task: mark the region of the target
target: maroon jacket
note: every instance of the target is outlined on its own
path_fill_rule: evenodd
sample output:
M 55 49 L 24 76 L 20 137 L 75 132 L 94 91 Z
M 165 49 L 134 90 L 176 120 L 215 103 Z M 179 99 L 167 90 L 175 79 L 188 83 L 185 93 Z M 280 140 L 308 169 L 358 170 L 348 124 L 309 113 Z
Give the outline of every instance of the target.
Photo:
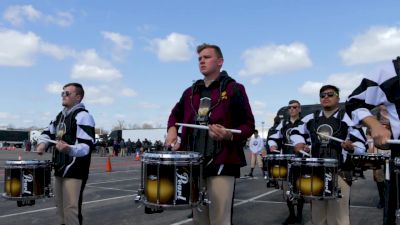
M 216 156 L 212 162 L 216 165 L 222 164 L 233 165 L 245 165 L 245 162 L 243 150 L 244 144 L 249 137 L 254 133 L 255 125 L 254 119 L 245 90 L 244 86 L 236 82 L 223 70 L 218 79 L 210 85 L 212 106 L 217 105 L 211 111 L 209 120 L 209 124 L 219 124 L 227 128 L 242 130 L 242 134 L 233 134 L 233 141 L 222 141 L 222 150 Z M 185 123 L 194 124 L 197 110 L 198 111 L 201 95 L 200 90 L 204 84 L 204 80 L 198 80 L 193 86 L 186 89 L 183 94 L 180 100 L 173 109 L 169 117 L 168 124 L 168 129 L 176 123 Z M 183 127 L 181 136 L 182 140 L 179 150 L 187 150 L 196 151 L 188 148 L 188 136 L 192 134 L 194 129 Z

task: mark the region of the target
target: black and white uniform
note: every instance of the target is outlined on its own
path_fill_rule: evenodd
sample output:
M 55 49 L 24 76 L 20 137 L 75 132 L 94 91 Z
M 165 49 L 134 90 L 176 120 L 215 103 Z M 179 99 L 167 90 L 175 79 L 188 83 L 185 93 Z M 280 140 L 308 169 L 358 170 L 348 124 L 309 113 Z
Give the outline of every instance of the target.
M 45 129 L 41 135 L 43 138 L 55 140 L 56 128 L 59 123 L 65 123 L 66 127 L 66 132 L 62 139 L 72 147 L 68 154 L 65 155 L 65 165 L 55 165 L 55 176 L 80 179 L 84 180 L 88 178 L 88 176 L 91 158 L 91 152 L 94 148 L 95 138 L 95 123 L 93 117 L 89 114 L 84 105 L 81 103 L 68 110 L 65 109 L 58 114 L 55 120 L 51 122 L 49 126 Z M 48 147 L 49 143 L 39 138 L 39 143 L 45 143 Z M 56 158 L 65 153 L 60 153 L 59 151 L 55 151 Z
M 360 123 L 365 118 L 371 115 L 370 110 L 377 106 L 382 104 L 385 105 L 388 111 L 390 124 L 391 126 L 392 138 L 396 139 L 400 139 L 400 66 L 392 61 L 379 66 L 376 70 L 366 75 L 359 86 L 355 89 L 349 97 L 346 103 L 346 110 L 356 124 Z M 397 194 L 397 189 L 395 180 L 396 176 L 393 163 L 391 161 L 390 168 L 390 182 L 387 182 L 388 187 L 386 191 L 385 196 L 388 200 L 385 205 L 383 223 L 385 225 L 389 225 L 396 224 L 395 212 L 399 201 Z M 392 159 L 400 156 L 400 145 L 390 145 Z
M 268 138 L 268 144 L 271 148 L 271 146 L 276 146 L 281 148 L 283 154 L 295 154 L 294 151 L 293 144 L 291 140 L 290 139 L 291 130 L 295 127 L 299 126 L 299 125 L 301 121 L 302 120 L 298 119 L 293 122 L 292 123 L 290 119 L 287 120 L 285 119 L 280 122 L 280 123 L 272 132 L 272 133 Z
M 365 154 L 366 146 L 365 147 L 366 139 L 361 129 L 355 127 L 353 122 L 347 114 L 340 110 L 339 110 L 327 119 L 323 114 L 323 111 L 316 112 L 308 115 L 303 118 L 297 127 L 292 129 L 290 138 L 294 145 L 301 143 L 306 143 L 307 134 L 311 139 L 311 156 L 317 158 L 328 158 L 337 159 L 340 167 L 347 159 L 349 153 L 341 147 L 341 143 L 333 140 L 327 140 L 327 144 L 322 142 L 316 132 L 326 132 L 325 127 L 329 126 L 332 129 L 330 135 L 343 140 L 350 139 L 356 147 L 354 149 L 354 154 Z

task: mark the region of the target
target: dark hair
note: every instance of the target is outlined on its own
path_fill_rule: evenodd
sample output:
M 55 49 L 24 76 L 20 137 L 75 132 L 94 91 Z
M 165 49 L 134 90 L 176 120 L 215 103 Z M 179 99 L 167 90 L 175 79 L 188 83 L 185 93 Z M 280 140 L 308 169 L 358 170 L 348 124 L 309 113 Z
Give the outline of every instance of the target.
M 257 131 L 255 128 L 254 133 L 258 133 L 258 129 Z
M 197 53 L 199 53 L 205 49 L 207 48 L 211 48 L 214 49 L 215 52 L 219 58 L 223 58 L 223 55 L 221 50 L 219 46 L 206 43 L 204 43 L 198 46 L 197 47 Z
M 299 101 L 297 100 L 290 100 L 288 104 L 289 105 L 294 103 L 298 103 L 296 104 L 301 105 Z
M 339 88 L 333 85 L 326 85 L 322 86 L 319 93 L 320 93 L 320 94 L 326 90 L 330 89 L 334 90 L 334 91 L 339 97 Z
M 63 89 L 69 86 L 74 86 L 76 90 L 76 94 L 81 96 L 83 100 L 84 94 L 84 90 L 81 84 L 79 83 L 68 83 L 64 85 L 63 88 Z

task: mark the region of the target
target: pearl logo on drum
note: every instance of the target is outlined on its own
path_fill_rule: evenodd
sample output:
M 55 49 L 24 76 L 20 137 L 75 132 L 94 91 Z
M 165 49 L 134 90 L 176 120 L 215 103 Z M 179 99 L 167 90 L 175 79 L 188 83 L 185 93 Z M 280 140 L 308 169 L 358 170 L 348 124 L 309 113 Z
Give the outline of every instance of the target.
M 189 180 L 188 174 L 186 172 L 182 173 L 182 175 L 178 173 L 178 170 L 176 174 L 177 178 L 177 182 L 176 186 L 177 192 L 176 190 L 177 195 L 177 199 L 180 200 L 186 201 L 186 197 L 184 196 L 183 195 L 183 186 L 187 184 Z
M 32 183 L 33 182 L 33 178 L 32 174 L 23 174 L 23 193 L 26 194 L 30 194 L 31 196 L 32 192 L 30 191 L 29 190 L 28 183 Z
M 325 173 L 325 193 L 331 194 L 332 193 L 330 189 L 329 190 L 329 185 L 332 180 L 332 174 L 330 173 Z

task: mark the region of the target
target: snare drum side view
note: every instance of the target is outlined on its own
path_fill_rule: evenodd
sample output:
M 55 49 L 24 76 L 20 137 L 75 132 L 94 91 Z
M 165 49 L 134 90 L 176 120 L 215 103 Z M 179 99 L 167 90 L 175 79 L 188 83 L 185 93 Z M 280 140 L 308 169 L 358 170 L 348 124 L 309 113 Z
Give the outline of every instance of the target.
M 365 153 L 367 154 L 357 155 L 352 155 L 351 158 L 353 163 L 356 168 L 360 168 L 364 170 L 373 169 L 378 169 L 383 165 L 385 164 L 385 160 L 390 158 L 389 157 L 380 153 Z
M 282 181 L 283 180 L 287 180 L 288 168 L 288 161 L 296 156 L 293 154 L 269 154 L 271 155 L 267 155 L 264 159 L 264 164 L 268 177 L 269 180 L 278 180 Z
M 10 200 L 16 200 L 19 207 L 26 204 L 31 205 L 35 203 L 33 200 L 46 197 L 52 197 L 51 178 L 51 165 L 49 160 L 30 160 L 26 161 L 22 160 L 6 160 L 5 165 L 4 192 L 2 195 L 3 198 Z
M 144 153 L 142 157 L 142 163 L 141 184 L 138 193 L 139 198 L 136 201 L 142 201 L 146 206 L 154 208 L 169 208 L 173 209 L 184 208 L 189 208 L 195 206 L 199 203 L 200 183 L 201 172 L 200 167 L 202 161 L 200 153 L 194 152 L 153 152 L 151 153 Z
M 294 158 L 290 161 L 289 168 L 289 185 L 291 193 L 294 197 L 302 197 L 310 199 L 337 199 L 340 195 L 338 188 L 338 163 L 336 159 L 314 158 Z

